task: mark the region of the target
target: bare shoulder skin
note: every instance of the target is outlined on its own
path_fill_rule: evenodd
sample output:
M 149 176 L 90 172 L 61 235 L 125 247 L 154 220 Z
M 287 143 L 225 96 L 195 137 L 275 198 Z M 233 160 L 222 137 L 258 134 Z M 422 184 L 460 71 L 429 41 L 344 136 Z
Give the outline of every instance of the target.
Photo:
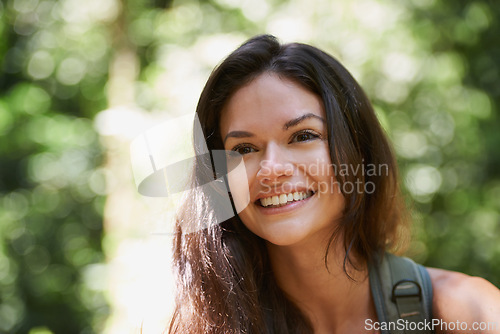
M 445 333 L 473 333 L 500 334 L 500 290 L 483 278 L 469 276 L 461 273 L 433 268 L 427 268 L 431 278 L 434 293 L 433 302 L 433 315 L 436 320 L 440 320 L 440 324 L 435 327 L 436 334 Z

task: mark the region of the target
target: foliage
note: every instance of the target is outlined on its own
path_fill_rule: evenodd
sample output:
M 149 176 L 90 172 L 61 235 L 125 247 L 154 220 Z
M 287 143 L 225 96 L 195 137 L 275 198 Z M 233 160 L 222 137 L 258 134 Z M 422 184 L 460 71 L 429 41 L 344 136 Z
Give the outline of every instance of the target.
M 497 241 L 500 231 L 499 107 L 500 47 L 497 41 L 500 33 L 500 3 L 490 0 L 464 1 L 415 0 L 411 1 L 369 0 L 350 2 L 293 0 L 289 2 L 278 0 L 219 0 L 145 1 L 8 0 L 0 3 L 0 136 L 0 333 L 26 333 L 46 328 L 55 333 L 93 333 L 101 330 L 108 311 L 100 279 L 105 271 L 102 263 L 103 209 L 106 190 L 102 166 L 105 153 L 93 125 L 94 116 L 108 107 L 109 65 L 119 49 L 125 47 L 133 51 L 139 62 L 132 99 L 138 107 L 148 111 L 165 110 L 173 114 L 190 111 L 210 70 L 225 54 L 251 35 L 266 32 L 274 33 L 283 39 L 309 42 L 336 55 L 359 80 L 372 100 L 384 126 L 393 140 L 400 164 L 402 183 L 414 209 L 414 238 L 409 254 L 427 265 L 460 271 L 484 277 L 500 287 L 500 245 Z
M 0 56 L 3 73 L 0 82 L 0 170 L 2 176 L 0 182 L 0 333 L 27 333 L 33 328 L 47 328 L 56 333 L 92 333 L 97 331 L 108 312 L 102 289 L 94 281 L 102 270 L 103 255 L 101 250 L 104 180 L 98 167 L 102 162 L 102 151 L 91 120 L 98 110 L 105 106 L 104 85 L 106 81 L 108 52 L 106 32 L 100 22 L 82 20 L 76 23 L 68 4 L 54 1 L 9 1 L 0 6 Z
M 498 43 L 500 5 L 493 1 L 438 1 L 428 8 L 413 8 L 415 36 L 440 63 L 435 69 L 436 73 L 447 72 L 449 77 L 437 80 L 424 91 L 427 99 L 435 99 L 429 109 L 429 102 L 423 112 L 433 113 L 425 117 L 420 117 L 421 130 L 427 134 L 442 123 L 442 119 L 435 116 L 446 112 L 446 118 L 454 124 L 454 135 L 447 143 L 435 144 L 441 159 L 433 165 L 440 172 L 442 180 L 440 189 L 431 199 L 424 201 L 417 206 L 423 217 L 423 228 L 419 237 L 427 246 L 428 251 L 426 265 L 446 268 L 484 277 L 500 287 L 500 246 L 497 239 L 500 234 L 499 196 L 500 190 L 498 145 L 500 138 L 497 130 L 500 124 L 499 112 L 500 92 L 498 81 L 500 77 L 500 47 Z

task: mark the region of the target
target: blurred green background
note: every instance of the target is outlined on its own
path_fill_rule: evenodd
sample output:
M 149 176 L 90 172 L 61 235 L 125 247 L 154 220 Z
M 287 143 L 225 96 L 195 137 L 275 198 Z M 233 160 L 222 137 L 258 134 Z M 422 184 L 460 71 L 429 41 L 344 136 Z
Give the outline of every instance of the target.
M 259 33 L 273 33 L 284 41 L 306 41 L 332 53 L 355 75 L 372 100 L 382 122 L 393 141 L 401 168 L 401 180 L 413 208 L 414 238 L 408 254 L 424 264 L 484 277 L 500 287 L 500 1 L 380 0 L 348 1 L 216 0 L 88 0 L 9 0 L 0 2 L 0 333 L 118 333 L 120 319 L 112 316 L 124 301 L 108 290 L 112 259 L 124 237 L 118 238 L 120 218 L 108 212 L 106 201 L 121 194 L 117 182 L 133 185 L 127 159 L 128 142 L 120 133 L 133 132 L 133 123 L 120 124 L 118 131 L 98 117 L 107 109 L 119 114 L 111 122 L 120 123 L 120 111 L 146 116 L 163 112 L 174 115 L 190 112 L 212 67 L 246 38 Z

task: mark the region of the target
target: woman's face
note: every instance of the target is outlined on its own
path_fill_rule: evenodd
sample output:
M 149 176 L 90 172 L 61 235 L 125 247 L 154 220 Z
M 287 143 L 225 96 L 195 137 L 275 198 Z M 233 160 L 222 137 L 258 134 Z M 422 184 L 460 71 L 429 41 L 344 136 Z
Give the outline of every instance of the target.
M 242 222 L 255 234 L 275 245 L 295 245 L 316 238 L 329 237 L 336 220 L 341 217 L 344 206 L 344 200 L 336 181 L 331 163 L 327 138 L 327 126 L 322 102 L 319 97 L 292 81 L 280 78 L 273 73 L 264 73 L 236 92 L 230 99 L 222 112 L 220 127 L 225 149 L 235 151 L 242 155 L 249 184 L 229 175 L 229 184 L 235 204 Z

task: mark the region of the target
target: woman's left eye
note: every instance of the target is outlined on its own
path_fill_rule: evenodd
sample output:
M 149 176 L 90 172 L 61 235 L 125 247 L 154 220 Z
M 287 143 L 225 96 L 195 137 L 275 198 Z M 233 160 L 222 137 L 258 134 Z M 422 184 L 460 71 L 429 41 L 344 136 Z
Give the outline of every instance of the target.
M 303 130 L 293 135 L 291 142 L 303 142 L 313 140 L 319 138 L 320 138 L 320 134 L 310 130 Z

